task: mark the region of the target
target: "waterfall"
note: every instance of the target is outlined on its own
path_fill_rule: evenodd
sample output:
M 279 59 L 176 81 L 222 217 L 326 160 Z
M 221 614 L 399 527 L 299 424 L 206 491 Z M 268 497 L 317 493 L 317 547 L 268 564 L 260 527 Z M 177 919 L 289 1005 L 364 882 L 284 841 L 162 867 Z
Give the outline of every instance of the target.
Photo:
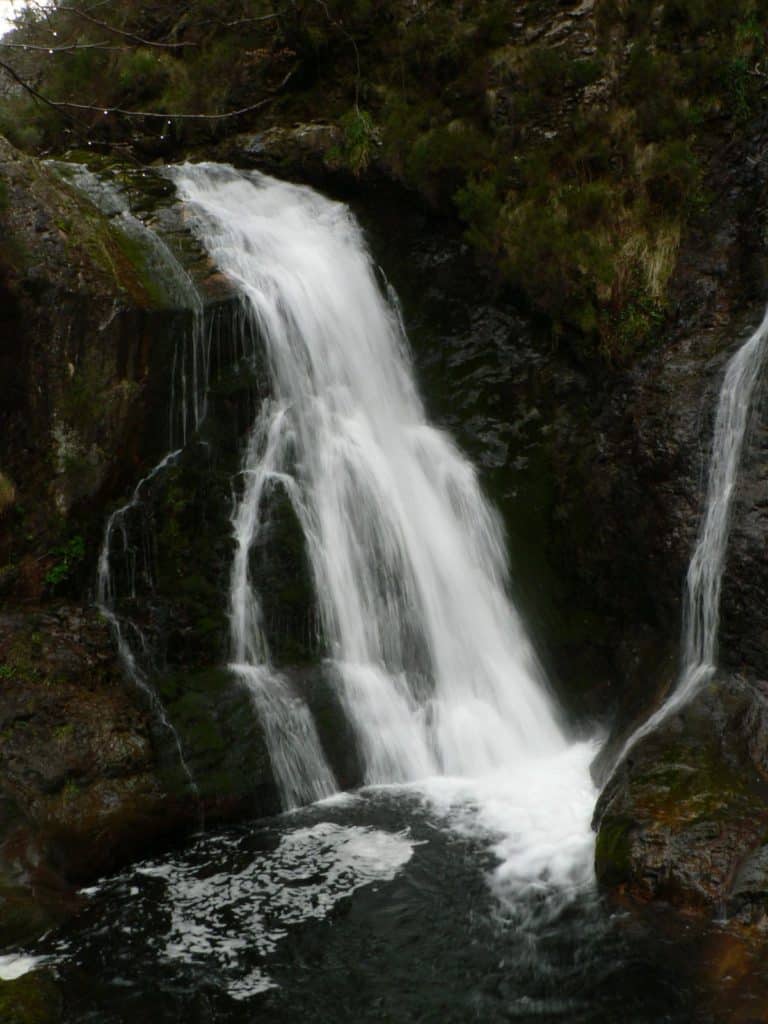
M 681 670 L 675 686 L 668 698 L 627 740 L 619 757 L 619 763 L 631 747 L 669 715 L 684 706 L 713 675 L 716 669 L 721 590 L 728 539 L 731 513 L 742 451 L 751 411 L 754 393 L 764 364 L 768 334 L 768 309 L 762 322 L 728 362 L 718 400 L 709 468 L 706 502 L 695 547 L 687 572 L 681 648 Z
M 185 311 L 191 322 L 177 340 L 174 352 L 169 401 L 169 451 L 136 485 L 129 501 L 111 513 L 106 524 L 98 562 L 96 605 L 110 626 L 124 672 L 144 695 L 156 719 L 172 739 L 181 767 L 193 794 L 199 799 L 199 791 L 184 754 L 180 738 L 150 681 L 151 654 L 146 637 L 137 623 L 118 613 L 120 597 L 136 598 L 138 577 L 153 586 L 153 552 L 149 540 L 143 501 L 148 485 L 178 459 L 184 447 L 174 448 L 176 442 L 184 446 L 206 416 L 212 332 L 205 320 L 202 300 L 194 283 L 162 238 L 131 213 L 127 199 L 118 188 L 83 165 L 51 160 L 48 166 L 78 190 L 111 221 L 113 229 L 139 246 L 159 301 L 165 309 Z M 116 556 L 124 563 L 125 571 L 121 574 L 115 571 Z
M 401 782 L 437 775 L 478 777 L 512 770 L 532 758 L 559 757 L 567 747 L 532 647 L 509 596 L 505 541 L 498 517 L 483 497 L 474 468 L 444 433 L 429 425 L 418 392 L 399 313 L 380 288 L 359 226 L 345 205 L 328 200 L 312 190 L 219 165 L 198 164 L 171 171 L 180 197 L 189 205 L 192 226 L 218 267 L 238 285 L 246 311 L 264 340 L 274 394 L 263 403 L 243 459 L 244 490 L 232 519 L 236 546 L 231 576 L 230 610 L 233 664 L 265 701 L 281 708 L 278 690 L 287 686 L 270 662 L 258 590 L 249 568 L 249 552 L 259 537 L 271 491 L 283 489 L 303 531 L 319 607 L 327 665 L 354 733 L 368 784 Z M 300 727 L 281 731 L 303 737 L 304 762 L 298 773 L 319 772 L 319 789 L 332 785 L 306 718 Z
M 180 448 L 167 454 L 136 486 L 129 502 L 115 510 L 107 520 L 98 563 L 96 603 L 99 610 L 109 624 L 116 643 L 120 660 L 127 675 L 143 693 L 157 719 L 173 741 L 181 767 L 193 793 L 199 800 L 199 790 L 186 759 L 178 732 L 168 717 L 155 689 L 151 686 L 145 669 L 141 662 L 149 657 L 148 645 L 141 629 L 131 620 L 121 618 L 117 611 L 117 584 L 111 565 L 116 543 L 128 567 L 129 589 L 132 597 L 136 597 L 136 551 L 129 538 L 131 514 L 141 515 L 142 495 L 144 488 L 182 453 Z M 145 557 L 143 570 L 151 574 L 151 561 Z

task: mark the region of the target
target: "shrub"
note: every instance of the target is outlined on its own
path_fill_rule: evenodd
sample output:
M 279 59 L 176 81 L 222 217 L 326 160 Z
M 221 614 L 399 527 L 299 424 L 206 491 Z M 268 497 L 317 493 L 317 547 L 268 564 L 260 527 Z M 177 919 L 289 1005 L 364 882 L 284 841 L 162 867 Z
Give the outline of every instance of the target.
M 375 151 L 381 144 L 380 134 L 370 114 L 358 108 L 353 108 L 340 119 L 340 126 L 343 132 L 342 144 L 331 154 L 348 167 L 355 175 L 359 175 L 369 165 Z
M 122 55 L 117 67 L 117 82 L 121 97 L 121 103 L 129 104 L 156 97 L 167 85 L 170 74 L 168 66 L 168 55 L 157 53 L 145 48 L 133 49 Z
M 489 140 L 472 124 L 457 120 L 446 125 L 432 129 L 417 138 L 406 161 L 406 177 L 413 184 L 423 190 L 436 202 L 448 200 L 461 188 L 469 176 L 480 174 L 489 156 Z
M 701 182 L 701 169 L 698 159 L 685 140 L 673 140 L 658 148 L 651 161 L 646 180 L 646 189 L 651 202 L 667 211 L 676 211 L 692 202 L 699 190 Z
M 535 307 L 549 317 L 557 329 L 566 323 L 576 326 L 585 333 L 593 333 L 597 327 L 597 287 L 610 285 L 612 271 L 611 254 L 608 244 L 593 225 L 591 230 L 581 226 L 578 204 L 574 205 L 572 196 L 555 192 L 547 202 L 525 201 L 507 208 L 503 231 L 506 268 L 511 278 L 531 299 Z
M 486 253 L 495 253 L 499 245 L 499 221 L 501 206 L 496 186 L 491 179 L 479 179 L 473 176 L 455 195 L 454 201 L 460 216 L 467 226 L 466 237 L 470 244 L 480 251 Z
M 55 563 L 49 570 L 45 577 L 45 583 L 51 590 L 55 590 L 70 582 L 74 574 L 82 565 L 85 554 L 85 543 L 82 535 L 75 535 L 67 542 L 52 550 L 50 554 L 57 559 Z

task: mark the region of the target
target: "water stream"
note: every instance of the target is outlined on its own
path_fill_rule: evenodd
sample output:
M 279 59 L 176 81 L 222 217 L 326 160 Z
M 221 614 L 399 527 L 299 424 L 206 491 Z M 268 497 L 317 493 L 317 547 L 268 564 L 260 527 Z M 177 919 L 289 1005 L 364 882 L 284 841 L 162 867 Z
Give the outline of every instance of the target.
M 709 465 L 706 498 L 696 543 L 687 572 L 686 579 L 681 646 L 681 669 L 674 688 L 665 701 L 626 741 L 616 763 L 643 737 L 649 734 L 665 719 L 688 703 L 712 677 L 716 671 L 721 592 L 733 503 L 744 442 L 748 427 L 756 388 L 762 372 L 768 347 L 768 310 L 762 322 L 739 348 L 727 364 L 718 399 Z
M 258 534 L 261 510 L 269 488 L 283 487 L 303 528 L 333 671 L 363 756 L 365 780 L 370 783 L 401 782 L 434 775 L 477 776 L 511 770 L 529 757 L 558 757 L 567 746 L 530 643 L 508 595 L 505 541 L 496 515 L 483 497 L 474 470 L 448 437 L 428 423 L 416 388 L 400 317 L 378 284 L 359 227 L 347 208 L 304 188 L 214 165 L 194 165 L 173 174 L 179 193 L 194 212 L 193 226 L 217 265 L 237 283 L 265 342 L 275 390 L 256 422 L 243 467 L 250 480 L 235 515 L 236 555 L 232 573 L 231 610 L 234 662 L 252 666 L 268 665 L 269 656 L 260 626 L 258 581 L 249 578 L 248 553 Z

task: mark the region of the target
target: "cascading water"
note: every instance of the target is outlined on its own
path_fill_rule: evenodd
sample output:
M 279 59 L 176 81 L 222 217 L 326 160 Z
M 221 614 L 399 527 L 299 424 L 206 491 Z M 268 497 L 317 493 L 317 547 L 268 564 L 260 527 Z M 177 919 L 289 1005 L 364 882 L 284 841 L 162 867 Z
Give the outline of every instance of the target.
M 541 842 L 551 851 L 557 829 L 579 833 L 582 850 L 588 843 L 592 790 L 585 773 L 591 745 L 570 746 L 561 731 L 534 653 L 508 595 L 504 540 L 498 519 L 482 496 L 474 470 L 448 437 L 428 424 L 417 391 L 398 311 L 381 293 L 360 230 L 347 208 L 309 190 L 213 164 L 187 165 L 172 172 L 179 194 L 192 210 L 192 224 L 217 266 L 239 286 L 247 309 L 265 342 L 275 396 L 264 404 L 245 454 L 243 472 L 248 482 L 233 518 L 237 548 L 231 578 L 232 647 L 237 670 L 259 687 L 272 677 L 255 580 L 249 574 L 249 553 L 258 535 L 269 490 L 283 488 L 301 525 L 313 575 L 331 670 L 362 758 L 366 782 L 397 783 L 433 776 L 505 780 L 487 798 L 507 800 L 517 860 L 523 864 L 519 835 L 532 827 L 520 807 L 539 817 Z M 550 800 L 550 826 L 540 824 L 547 811 L 532 803 Z M 505 831 L 497 819 L 488 828 Z
M 190 323 L 176 344 L 171 379 L 169 427 L 169 446 L 179 443 L 183 446 L 201 424 L 206 414 L 210 367 L 211 333 L 205 322 L 202 300 L 194 283 L 163 240 L 132 213 L 123 192 L 82 165 L 50 161 L 51 168 L 86 196 L 103 214 L 111 219 L 114 227 L 139 245 L 166 308 L 183 311 Z M 144 694 L 161 726 L 171 735 L 181 766 L 193 792 L 198 796 L 198 789 L 184 755 L 180 738 L 148 678 L 148 666 L 151 662 L 148 643 L 140 627 L 117 611 L 121 595 L 136 599 L 137 579 L 139 575 L 152 586 L 153 560 L 144 519 L 143 498 L 149 484 L 179 457 L 182 447 L 168 452 L 136 486 L 130 500 L 111 514 L 106 523 L 98 564 L 96 603 L 111 628 L 123 667 L 128 676 Z M 114 569 L 117 557 L 125 564 L 122 576 Z
M 169 452 L 136 486 L 130 501 L 113 512 L 107 520 L 98 565 L 96 601 L 98 609 L 110 625 L 124 670 L 135 685 L 142 691 L 160 724 L 172 737 L 181 767 L 195 795 L 199 796 L 198 788 L 185 757 L 179 734 L 168 717 L 156 692 L 149 682 L 145 668 L 140 662 L 148 657 L 148 646 L 142 630 L 134 623 L 118 616 L 116 580 L 112 564 L 117 538 L 122 556 L 130 566 L 128 574 L 131 597 L 136 597 L 136 550 L 129 538 L 131 514 L 141 515 L 142 490 L 181 454 L 181 449 Z M 151 573 L 151 560 L 145 556 L 142 571 Z
M 695 548 L 687 572 L 681 648 L 681 671 L 673 691 L 660 708 L 630 736 L 619 755 L 619 762 L 639 739 L 648 734 L 670 715 L 686 704 L 714 674 L 716 668 L 721 589 L 727 548 L 731 513 L 744 441 L 751 413 L 753 396 L 765 361 L 768 339 L 768 310 L 759 326 L 729 361 L 719 395 L 709 468 L 706 503 Z
M 146 270 L 163 306 L 170 310 L 180 310 L 191 315 L 188 329 L 181 333 L 174 350 L 169 409 L 169 449 L 184 445 L 200 426 L 206 416 L 211 361 L 212 331 L 204 316 L 203 302 L 193 281 L 166 243 L 158 234 L 132 213 L 127 199 L 121 190 L 83 165 L 51 160 L 47 165 L 88 198 L 112 222 L 113 228 L 139 246 Z

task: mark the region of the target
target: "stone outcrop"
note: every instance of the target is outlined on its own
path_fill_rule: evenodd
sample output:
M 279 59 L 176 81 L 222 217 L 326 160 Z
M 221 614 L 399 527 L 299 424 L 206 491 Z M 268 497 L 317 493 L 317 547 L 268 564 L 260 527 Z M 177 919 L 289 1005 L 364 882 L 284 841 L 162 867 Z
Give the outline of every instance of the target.
M 602 792 L 594 817 L 599 825 L 596 859 L 598 879 L 604 885 L 643 901 L 662 900 L 678 907 L 722 914 L 765 927 L 768 889 L 766 834 L 768 830 L 768 763 L 765 752 L 768 717 L 768 686 L 721 673 L 690 704 L 663 722 L 653 733 L 639 740 L 628 752 Z
M 211 269 L 168 198 L 173 189 L 161 176 L 121 170 L 120 191 L 157 229 L 158 243 L 136 231 L 122 204 L 94 204 L 66 178 L 67 169 L 25 157 L 0 138 L 0 179 L 5 199 L 0 247 L 0 882 L 0 945 L 20 941 L 76 908 L 72 886 L 113 867 L 163 838 L 207 820 L 275 810 L 277 803 L 258 721 L 248 698 L 225 671 L 206 675 L 205 668 L 223 662 L 226 631 L 220 573 L 228 558 L 197 544 L 201 573 L 195 576 L 188 554 L 208 506 L 181 499 L 172 479 L 164 480 L 163 497 L 171 527 L 154 610 L 171 644 L 154 652 L 165 673 L 162 696 L 170 710 L 121 667 L 109 628 L 92 607 L 96 561 L 109 509 L 128 499 L 139 478 L 168 450 L 174 351 L 189 341 L 195 315 L 204 317 L 215 348 L 218 325 L 235 315 L 231 286 Z M 166 259 L 175 257 L 202 297 L 202 309 L 186 304 L 164 283 L 157 252 Z M 226 543 L 226 501 L 215 481 L 230 479 L 211 471 L 207 500 L 217 507 L 215 528 Z M 252 397 L 253 380 L 238 389 L 230 382 L 210 398 L 227 416 L 244 390 Z M 231 465 L 237 463 L 237 434 L 228 440 Z M 107 170 L 102 179 L 113 189 L 117 176 Z

